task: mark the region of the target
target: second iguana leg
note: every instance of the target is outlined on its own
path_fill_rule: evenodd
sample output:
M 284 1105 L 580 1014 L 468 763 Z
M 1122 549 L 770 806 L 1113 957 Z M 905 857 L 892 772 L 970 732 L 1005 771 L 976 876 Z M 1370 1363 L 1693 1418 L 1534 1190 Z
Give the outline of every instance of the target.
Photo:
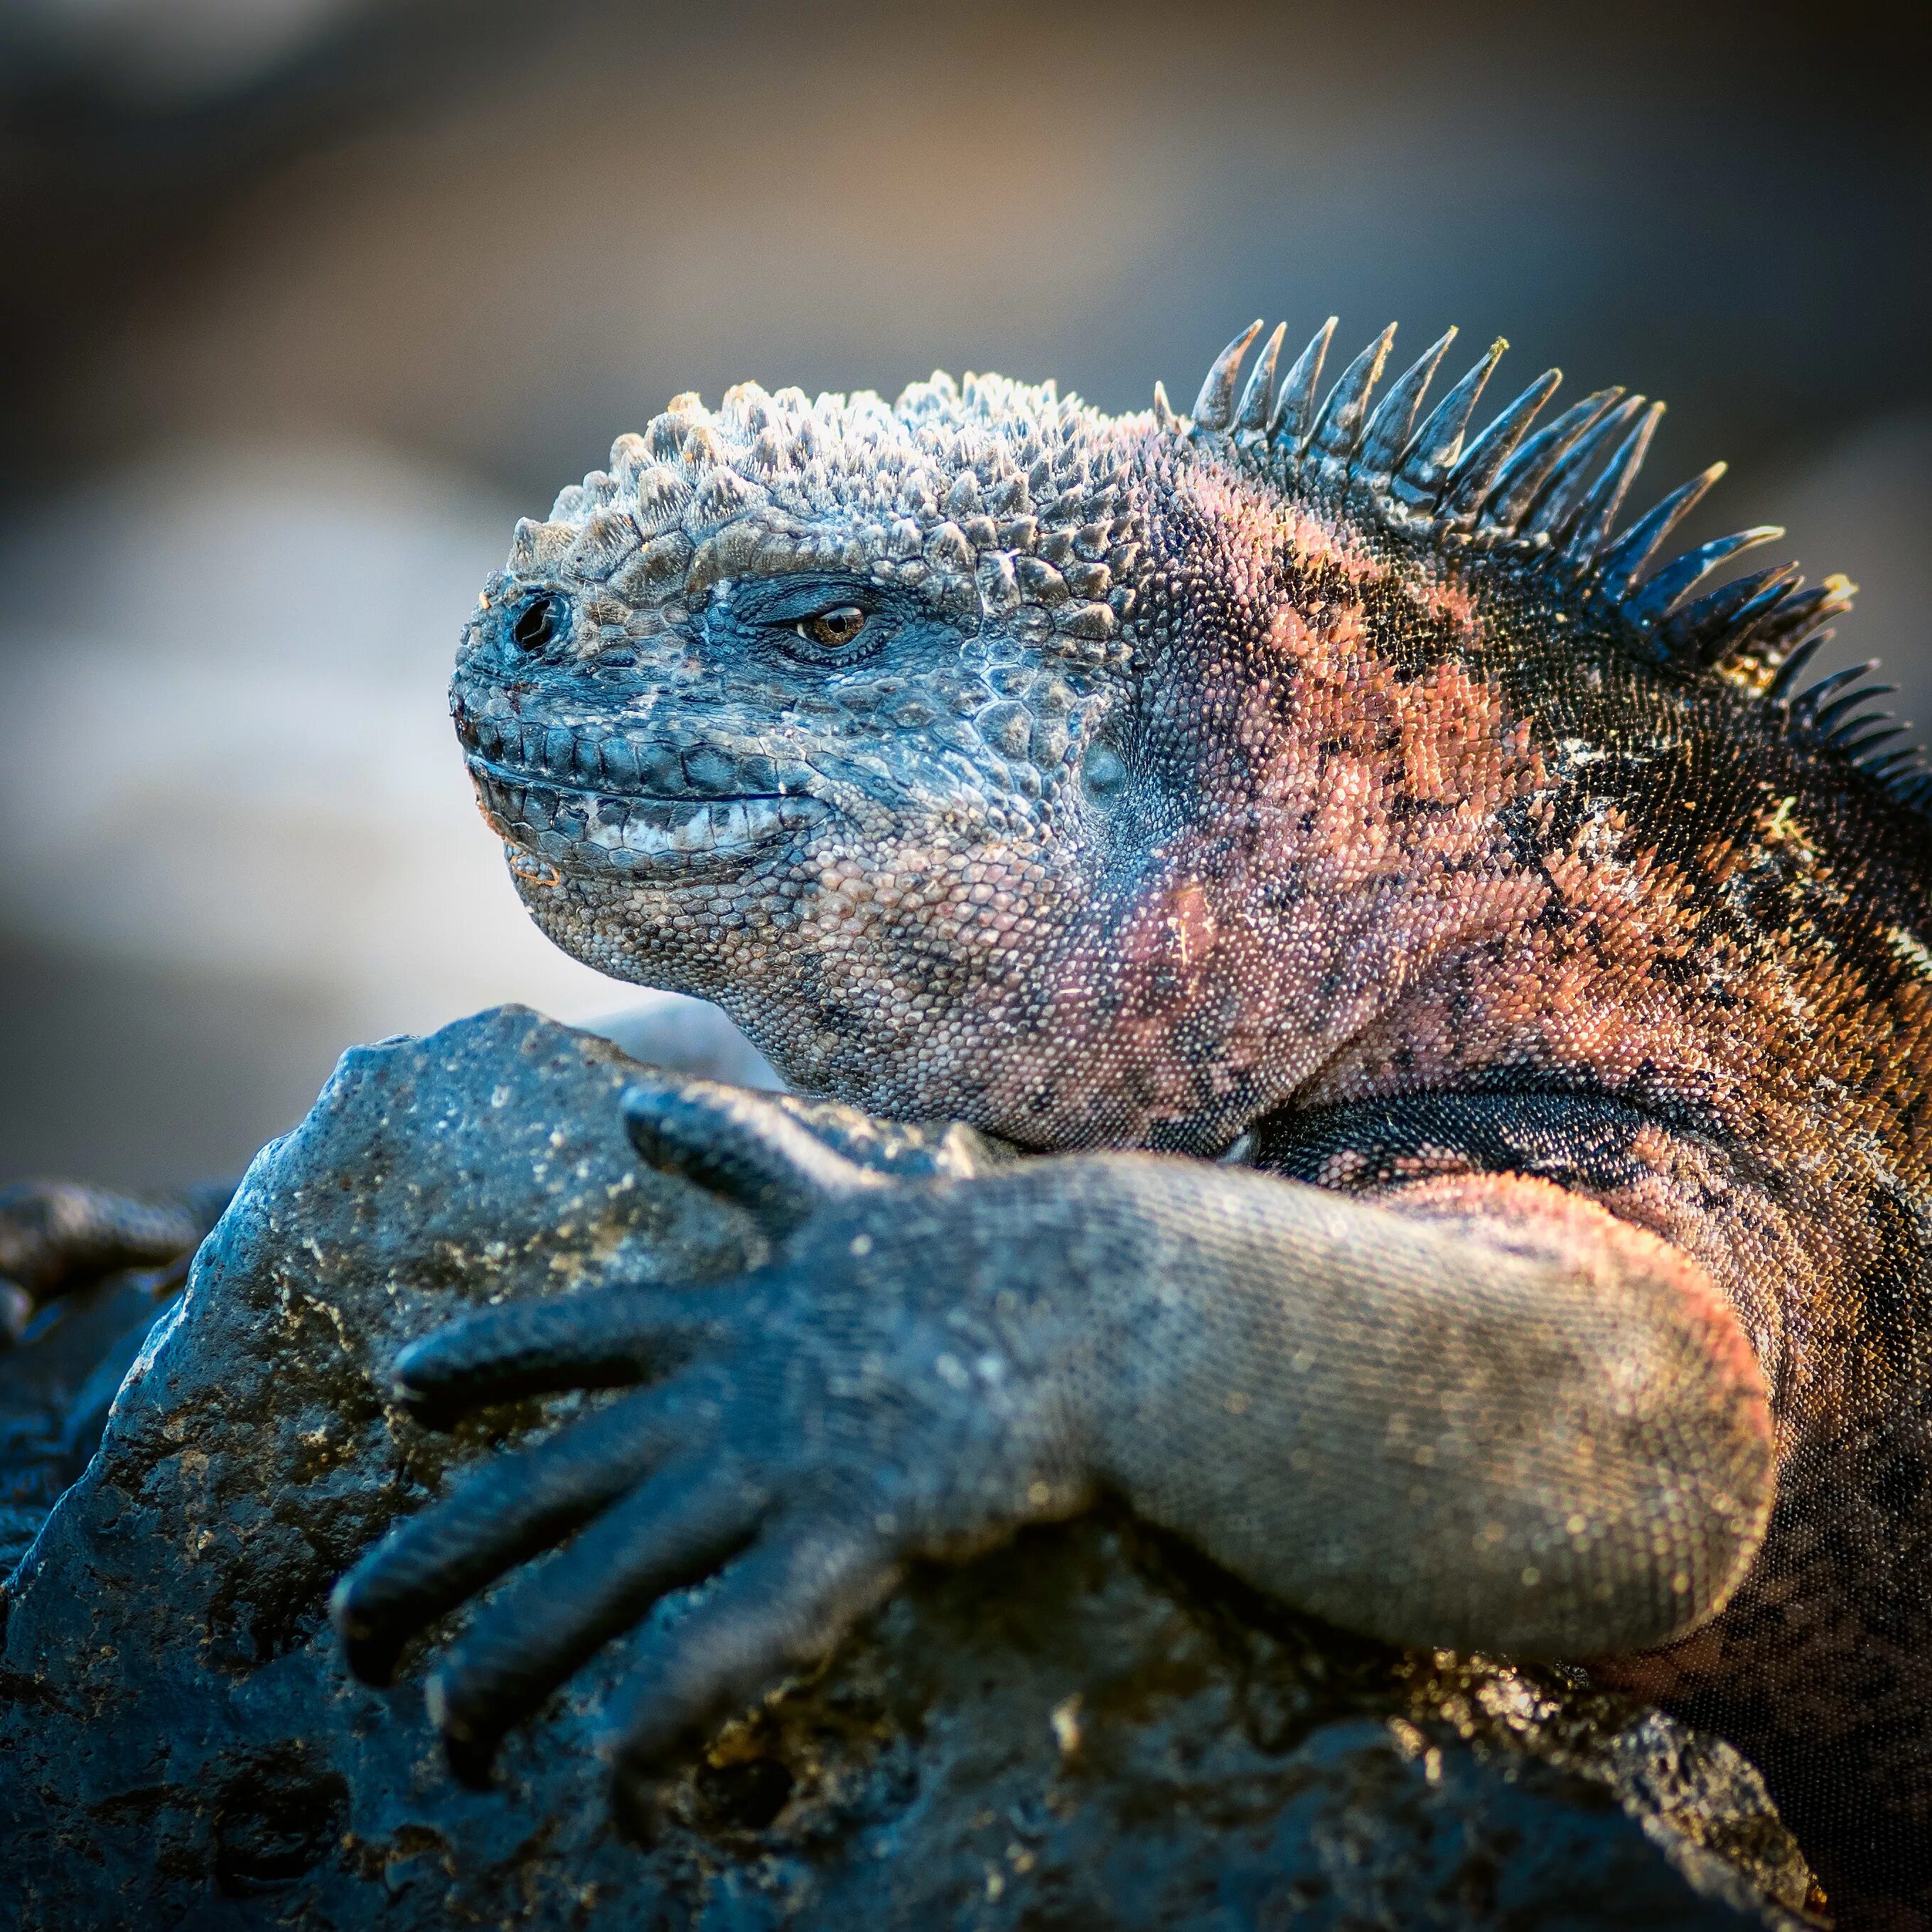
M 170 1192 L 127 1192 L 68 1180 L 28 1180 L 0 1186 L 0 1348 L 15 1340 L 38 1307 L 127 1269 L 164 1268 L 191 1254 L 218 1220 L 233 1192 L 233 1183 Z

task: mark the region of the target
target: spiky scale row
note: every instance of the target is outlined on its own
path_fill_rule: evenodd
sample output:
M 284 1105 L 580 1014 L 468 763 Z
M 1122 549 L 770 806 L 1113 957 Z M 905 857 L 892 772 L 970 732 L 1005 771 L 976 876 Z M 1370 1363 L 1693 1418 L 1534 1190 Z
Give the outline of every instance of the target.
M 1896 686 L 1844 688 L 1872 667 L 1838 674 L 1795 695 L 1796 674 L 1832 634 L 1824 626 L 1849 607 L 1853 586 L 1838 576 L 1807 592 L 1794 566 L 1759 573 L 1686 602 L 1694 587 L 1723 563 L 1784 533 L 1780 526 L 1760 526 L 1712 541 L 1651 567 L 1667 538 L 1726 471 L 1721 462 L 1692 478 L 1613 537 L 1622 506 L 1643 461 L 1664 406 L 1612 388 L 1589 396 L 1532 435 L 1532 426 L 1562 379 L 1548 370 L 1466 442 L 1474 406 L 1507 344 L 1499 339 L 1412 434 L 1428 386 L 1456 332 L 1450 328 L 1370 406 L 1396 332 L 1393 323 L 1352 361 L 1316 412 L 1313 403 L 1336 320 L 1329 317 L 1290 368 L 1271 404 L 1268 398 L 1285 330 L 1276 328 L 1235 404 L 1240 364 L 1262 325 L 1258 320 L 1232 340 L 1212 364 L 1190 421 L 1175 417 L 1157 389 L 1156 420 L 1180 436 L 1231 440 L 1235 451 L 1289 492 L 1348 504 L 1388 529 L 1554 576 L 1558 598 L 1616 623 L 1649 661 L 1694 676 L 1725 671 L 1785 711 L 1788 730 L 1853 764 L 1910 803 L 1932 804 L 1932 776 L 1916 752 L 1873 752 L 1906 728 L 1862 706 Z M 1598 459 L 1619 434 L 1623 439 L 1600 470 Z
M 1408 444 L 1422 400 L 1436 369 L 1458 332 L 1452 326 L 1390 386 L 1368 421 L 1355 460 L 1355 476 L 1366 484 L 1386 482 Z
M 610 466 L 562 492 L 548 520 L 518 524 L 511 571 L 562 574 L 640 611 L 746 569 L 857 567 L 920 585 L 943 608 L 1005 616 L 1016 602 L 1038 606 L 1066 654 L 1092 662 L 1127 661 L 1136 590 L 1060 568 L 1075 548 L 1088 564 L 1106 557 L 1117 580 L 1142 535 L 1125 502 L 1113 424 L 1052 386 L 937 374 L 889 404 L 871 393 L 817 398 L 736 385 L 714 414 L 690 394 L 612 448 Z M 1332 316 L 1275 383 L 1285 330 L 1276 328 L 1240 382 L 1258 321 L 1215 358 L 1190 419 L 1177 415 L 1157 384 L 1151 421 L 1161 434 L 1226 446 L 1286 494 L 1336 506 L 1480 569 L 1492 559 L 1536 582 L 1539 595 L 1622 635 L 1648 662 L 1693 676 L 1714 673 L 1784 708 L 1791 729 L 1856 762 L 1901 796 L 1927 792 L 1915 762 L 1890 752 L 1868 761 L 1876 718 L 1818 719 L 1826 698 L 1795 696 L 1796 676 L 1852 594 L 1842 578 L 1807 592 L 1793 568 L 1764 572 L 1688 601 L 1709 572 L 1779 532 L 1770 526 L 1738 532 L 1651 567 L 1669 535 L 1723 471 L 1715 465 L 1612 536 L 1664 406 L 1608 388 L 1534 428 L 1560 376 L 1548 371 L 1471 436 L 1475 407 L 1506 346 L 1500 339 L 1425 416 L 1425 395 L 1456 332 L 1449 329 L 1376 398 L 1395 332 L 1392 325 L 1351 362 L 1317 406 Z
M 1109 420 L 1054 390 L 970 374 L 962 384 L 939 373 L 889 405 L 871 393 L 807 398 L 800 391 L 736 385 L 713 412 L 694 394 L 679 396 L 640 434 L 619 437 L 609 466 L 561 492 L 548 521 L 519 524 L 508 566 L 512 574 L 560 575 L 581 587 L 594 622 L 644 633 L 662 626 L 662 607 L 735 575 L 809 568 L 854 568 L 918 590 L 944 610 L 1010 618 L 1025 604 L 1042 648 L 1078 664 L 1125 663 L 1132 649 L 1120 631 L 1136 605 L 1126 560 L 1144 537 L 1144 515 L 1126 502 L 1120 446 Z
M 1520 529 L 1540 503 L 1553 478 L 1560 479 L 1564 458 L 1578 441 L 1624 394 L 1620 388 L 1598 392 L 1573 406 L 1552 422 L 1524 440 L 1498 473 L 1487 501 L 1486 515 L 1499 528 Z

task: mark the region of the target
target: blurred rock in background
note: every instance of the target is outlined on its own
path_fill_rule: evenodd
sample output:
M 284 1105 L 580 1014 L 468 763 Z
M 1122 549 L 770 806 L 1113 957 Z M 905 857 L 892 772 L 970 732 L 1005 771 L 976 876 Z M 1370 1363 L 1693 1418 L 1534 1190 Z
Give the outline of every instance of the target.
M 938 364 L 1057 378 L 1110 409 L 1142 406 L 1156 375 L 1189 395 L 1214 350 L 1256 313 L 1308 332 L 1334 309 L 1351 347 L 1394 316 L 1419 343 L 1454 320 L 1470 352 L 1507 332 L 1519 382 L 1560 361 L 1574 391 L 1622 380 L 1673 403 L 1653 464 L 1658 492 L 1720 453 L 1737 466 L 1691 536 L 1777 520 L 1815 574 L 1844 568 L 1866 588 L 1826 664 L 1883 654 L 1908 714 L 1932 724 L 1925 530 L 1932 498 L 1932 390 L 1922 358 L 1932 296 L 1932 163 L 1916 16 L 1903 8 L 1428 6 L 982 7 L 941 23 L 880 6 L 422 0 L 22 0 L 0 12 L 0 429 L 10 453 L 0 487 L 0 1175 L 33 1168 L 142 1182 L 226 1172 L 302 1111 L 342 1046 L 514 998 L 578 1022 L 625 1005 L 626 992 L 556 955 L 523 920 L 448 742 L 441 689 L 458 627 L 509 531 L 679 390 L 739 380 L 894 390 Z M 631 1049 L 758 1076 L 756 1058 L 710 1009 L 656 1000 L 624 1022 Z

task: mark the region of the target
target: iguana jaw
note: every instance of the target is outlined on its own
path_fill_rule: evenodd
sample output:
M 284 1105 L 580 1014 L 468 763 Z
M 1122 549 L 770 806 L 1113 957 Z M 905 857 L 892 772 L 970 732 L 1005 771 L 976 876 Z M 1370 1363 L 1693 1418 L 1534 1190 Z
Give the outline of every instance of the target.
M 832 808 L 812 792 L 806 766 L 734 742 L 728 734 L 662 724 L 656 730 L 630 728 L 622 718 L 524 724 L 503 701 L 503 693 L 458 682 L 452 706 L 467 766 L 485 820 L 508 844 L 566 869 L 635 874 L 716 876 L 743 866 L 824 818 Z
M 758 795 L 724 800 L 626 798 L 548 784 L 471 760 L 470 769 L 485 816 L 506 841 L 536 850 L 547 836 L 565 838 L 568 849 L 556 856 L 568 862 L 596 862 L 592 854 L 619 869 L 675 871 L 744 860 L 814 820 L 827 809 L 819 801 Z
M 556 781 L 544 773 L 509 769 L 473 755 L 466 761 L 484 817 L 506 842 L 566 865 L 632 872 L 715 870 L 750 858 L 822 818 L 830 808 L 812 796 L 751 794 L 712 798 L 623 794 Z

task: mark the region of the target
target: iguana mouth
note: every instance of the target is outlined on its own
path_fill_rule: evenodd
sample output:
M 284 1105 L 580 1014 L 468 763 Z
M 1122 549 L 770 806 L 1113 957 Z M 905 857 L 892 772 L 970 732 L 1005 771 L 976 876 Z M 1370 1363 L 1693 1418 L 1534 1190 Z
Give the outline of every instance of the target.
M 458 719 L 466 764 L 486 817 L 505 838 L 554 860 L 599 869 L 681 869 L 743 860 L 824 818 L 831 808 L 797 785 L 797 774 L 760 752 L 740 753 L 693 736 L 683 742 L 490 718 L 470 713 Z

